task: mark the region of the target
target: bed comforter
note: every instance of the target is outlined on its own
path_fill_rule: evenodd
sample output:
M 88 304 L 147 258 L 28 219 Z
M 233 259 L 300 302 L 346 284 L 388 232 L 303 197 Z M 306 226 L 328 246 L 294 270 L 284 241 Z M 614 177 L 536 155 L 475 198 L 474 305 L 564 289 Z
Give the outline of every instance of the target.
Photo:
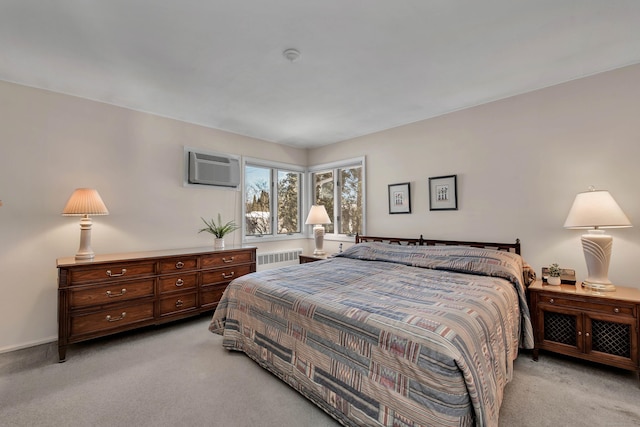
M 234 280 L 227 288 L 213 316 L 209 330 L 222 335 L 224 348 L 241 351 L 275 374 L 343 424 L 349 426 L 457 426 L 464 425 L 497 426 L 504 387 L 511 379 L 519 346 L 530 348 L 534 345 L 531 324 L 525 297 L 525 266 L 521 257 L 513 253 L 465 247 L 402 246 L 379 243 L 361 243 L 328 260 L 254 273 Z

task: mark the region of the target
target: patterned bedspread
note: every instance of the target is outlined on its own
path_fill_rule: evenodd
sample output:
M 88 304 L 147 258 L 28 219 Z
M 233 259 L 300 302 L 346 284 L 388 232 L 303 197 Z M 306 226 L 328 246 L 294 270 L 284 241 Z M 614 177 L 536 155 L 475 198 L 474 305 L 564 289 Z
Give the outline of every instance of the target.
M 223 344 L 228 349 L 242 351 L 296 389 L 343 424 L 349 426 L 458 426 L 462 425 L 497 426 L 504 387 L 512 378 L 512 363 L 517 355 L 519 345 L 529 348 L 533 345 L 531 325 L 524 293 L 524 265 L 519 255 L 491 250 L 462 247 L 397 246 L 380 243 L 361 243 L 328 260 L 260 272 L 240 277 L 228 286 L 210 324 L 210 331 L 224 335 Z

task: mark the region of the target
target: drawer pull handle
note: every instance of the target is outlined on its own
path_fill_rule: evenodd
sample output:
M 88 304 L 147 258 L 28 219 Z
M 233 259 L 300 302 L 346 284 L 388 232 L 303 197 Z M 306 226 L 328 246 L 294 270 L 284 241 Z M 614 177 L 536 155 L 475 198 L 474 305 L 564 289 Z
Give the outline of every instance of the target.
M 585 334 L 587 338 L 588 336 L 589 338 L 590 334 L 588 332 Z
M 228 259 L 225 257 L 222 258 L 222 261 L 225 263 L 229 263 L 233 262 L 235 257 L 234 258 L 233 256 Z
M 124 269 L 125 268 L 121 269 L 121 273 L 117 273 L 113 274 L 111 270 L 107 270 L 106 273 L 107 276 L 112 277 L 117 277 L 125 275 L 125 274 L 127 271 L 128 270 Z
M 116 318 L 112 318 L 110 315 L 107 315 L 105 319 L 106 320 L 109 322 L 114 322 L 119 321 L 124 319 L 126 315 L 126 312 L 122 312 L 120 316 Z
M 175 264 L 176 269 L 182 269 L 184 267 L 184 263 L 180 261 Z
M 225 279 L 228 279 L 234 277 L 235 273 L 235 272 L 232 271 L 231 273 L 227 275 L 228 274 L 222 273 L 222 277 Z
M 106 292 L 106 296 L 110 298 L 122 296 L 126 293 L 126 288 L 123 288 L 119 294 L 113 294 L 111 291 L 107 290 Z
M 620 309 L 616 307 L 616 308 L 613 309 L 614 313 L 619 313 L 620 311 Z
M 178 309 L 180 307 L 185 303 L 182 300 L 178 299 L 175 304 L 175 305 Z
M 582 334 L 582 332 L 580 331 L 578 331 L 578 336 L 581 336 Z
M 178 288 L 179 287 L 183 286 L 184 282 L 183 279 L 179 278 L 179 280 L 178 278 L 175 284 Z
M 553 304 L 555 302 L 553 298 L 552 297 L 549 301 L 549 303 Z

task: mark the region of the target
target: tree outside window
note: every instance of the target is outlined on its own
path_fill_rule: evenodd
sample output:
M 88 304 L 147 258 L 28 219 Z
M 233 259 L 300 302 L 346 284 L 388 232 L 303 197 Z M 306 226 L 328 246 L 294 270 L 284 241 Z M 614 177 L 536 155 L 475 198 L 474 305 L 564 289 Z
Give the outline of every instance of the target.
M 322 170 L 312 173 L 313 193 L 313 204 L 324 205 L 332 220 L 332 224 L 325 225 L 326 234 L 338 234 L 353 235 L 357 233 L 363 233 L 363 167 L 361 163 L 356 165 L 348 165 L 328 170 Z
M 302 172 L 283 169 L 266 165 L 254 164 L 245 164 L 244 206 L 245 224 L 245 236 L 264 237 L 262 236 L 288 235 L 301 232 L 301 192 Z

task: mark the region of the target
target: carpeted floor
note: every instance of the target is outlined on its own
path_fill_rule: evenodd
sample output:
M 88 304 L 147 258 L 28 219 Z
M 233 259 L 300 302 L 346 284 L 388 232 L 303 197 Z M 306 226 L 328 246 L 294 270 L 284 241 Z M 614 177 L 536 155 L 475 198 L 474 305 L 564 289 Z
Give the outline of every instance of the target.
M 269 427 L 273 426 L 320 427 L 339 425 L 296 392 L 242 354 L 228 352 L 221 347 L 222 338 L 207 331 L 210 315 L 179 323 L 111 337 L 72 346 L 67 353 L 67 363 L 57 364 L 55 352 L 49 351 L 47 362 L 6 362 L 7 356 L 0 358 L 0 426 L 6 426 L 252 426 Z M 500 426 L 640 426 L 640 384 L 634 374 L 543 353 L 538 363 L 525 353 L 516 360 L 514 380 L 507 386 L 500 416 Z

